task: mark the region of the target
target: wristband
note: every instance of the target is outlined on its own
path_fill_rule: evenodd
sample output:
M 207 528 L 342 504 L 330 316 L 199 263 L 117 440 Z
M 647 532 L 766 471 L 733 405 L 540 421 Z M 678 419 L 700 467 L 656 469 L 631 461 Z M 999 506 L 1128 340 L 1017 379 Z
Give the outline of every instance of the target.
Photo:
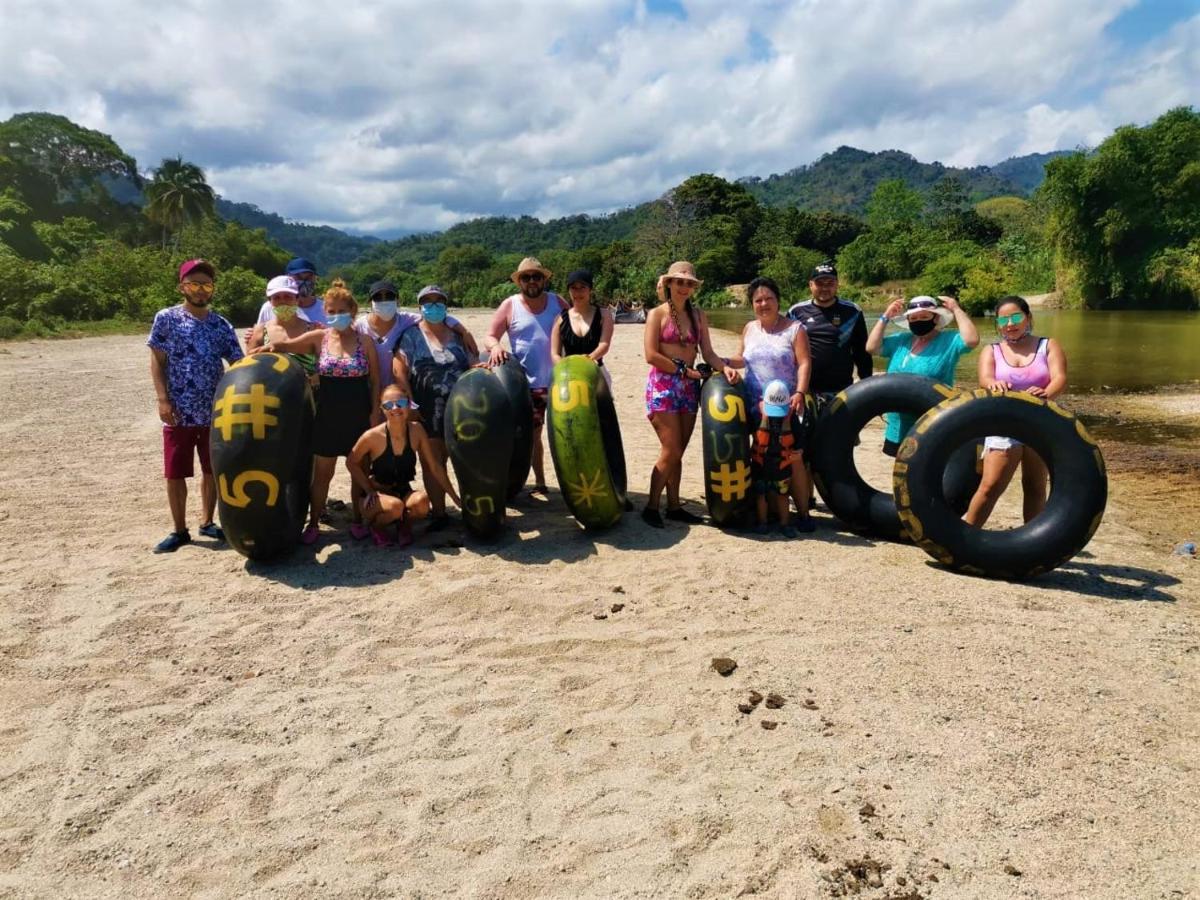
M 683 360 L 679 358 L 672 358 L 672 362 L 676 365 L 676 375 L 681 377 L 684 376 L 687 366 Z
M 890 318 L 885 315 L 881 314 L 878 320 L 883 323 L 886 324 L 890 322 Z

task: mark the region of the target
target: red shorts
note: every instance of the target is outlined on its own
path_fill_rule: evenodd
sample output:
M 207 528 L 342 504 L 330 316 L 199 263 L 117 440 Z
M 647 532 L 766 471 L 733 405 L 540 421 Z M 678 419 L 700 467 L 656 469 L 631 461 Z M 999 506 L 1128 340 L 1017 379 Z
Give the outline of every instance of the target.
M 211 473 L 209 426 L 163 426 L 164 477 L 172 480 L 192 477 L 194 473 L 194 451 L 198 452 L 202 473 Z
M 533 424 L 535 428 L 542 427 L 544 423 L 547 409 L 548 392 L 548 388 L 541 389 L 531 389 L 531 396 L 533 412 Z

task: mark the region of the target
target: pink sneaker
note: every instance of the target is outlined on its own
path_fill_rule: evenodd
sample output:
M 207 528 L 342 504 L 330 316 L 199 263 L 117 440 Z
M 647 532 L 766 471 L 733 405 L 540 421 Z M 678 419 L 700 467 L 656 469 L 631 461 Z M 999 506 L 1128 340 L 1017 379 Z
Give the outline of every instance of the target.
M 311 524 L 305 528 L 301 536 L 301 541 L 306 545 L 312 545 L 318 540 L 320 531 L 319 526 L 315 524 Z
M 356 540 L 361 540 L 367 537 L 372 531 L 364 524 L 359 522 L 355 522 L 350 525 L 349 530 L 352 537 Z

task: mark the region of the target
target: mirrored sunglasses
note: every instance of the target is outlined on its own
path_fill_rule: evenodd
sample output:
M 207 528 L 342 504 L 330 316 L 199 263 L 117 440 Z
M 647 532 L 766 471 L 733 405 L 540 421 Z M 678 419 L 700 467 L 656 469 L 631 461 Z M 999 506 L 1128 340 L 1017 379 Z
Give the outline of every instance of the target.
M 183 288 L 188 291 L 197 293 L 212 294 L 215 289 L 215 285 L 211 283 L 187 282 L 183 282 Z
M 398 398 L 394 400 L 383 401 L 381 405 L 384 410 L 390 411 L 396 409 L 408 409 L 411 401 L 407 398 Z
M 1025 317 L 1023 313 L 1016 313 L 1006 316 L 996 316 L 996 324 L 999 329 L 1011 325 L 1018 325 L 1025 321 Z
M 919 300 L 910 302 L 909 307 L 911 309 L 936 309 L 938 305 L 936 301 L 928 300 Z

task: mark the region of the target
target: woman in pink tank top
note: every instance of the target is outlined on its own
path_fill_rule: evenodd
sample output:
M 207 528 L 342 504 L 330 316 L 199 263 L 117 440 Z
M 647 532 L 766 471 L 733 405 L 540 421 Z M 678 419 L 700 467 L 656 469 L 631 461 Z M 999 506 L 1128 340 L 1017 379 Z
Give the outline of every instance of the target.
M 1002 299 L 996 309 L 996 325 L 1001 338 L 979 357 L 979 384 L 993 392 L 1022 391 L 1037 397 L 1052 399 L 1066 389 L 1067 367 L 1065 356 L 1057 340 L 1034 336 L 1032 314 L 1024 297 L 1010 296 Z M 1041 512 L 1046 503 L 1048 474 L 1044 461 L 1031 449 L 1012 438 L 992 435 L 985 440 L 981 482 L 963 519 L 967 524 L 982 528 L 1020 465 L 1022 473 L 1023 517 L 1026 523 Z

